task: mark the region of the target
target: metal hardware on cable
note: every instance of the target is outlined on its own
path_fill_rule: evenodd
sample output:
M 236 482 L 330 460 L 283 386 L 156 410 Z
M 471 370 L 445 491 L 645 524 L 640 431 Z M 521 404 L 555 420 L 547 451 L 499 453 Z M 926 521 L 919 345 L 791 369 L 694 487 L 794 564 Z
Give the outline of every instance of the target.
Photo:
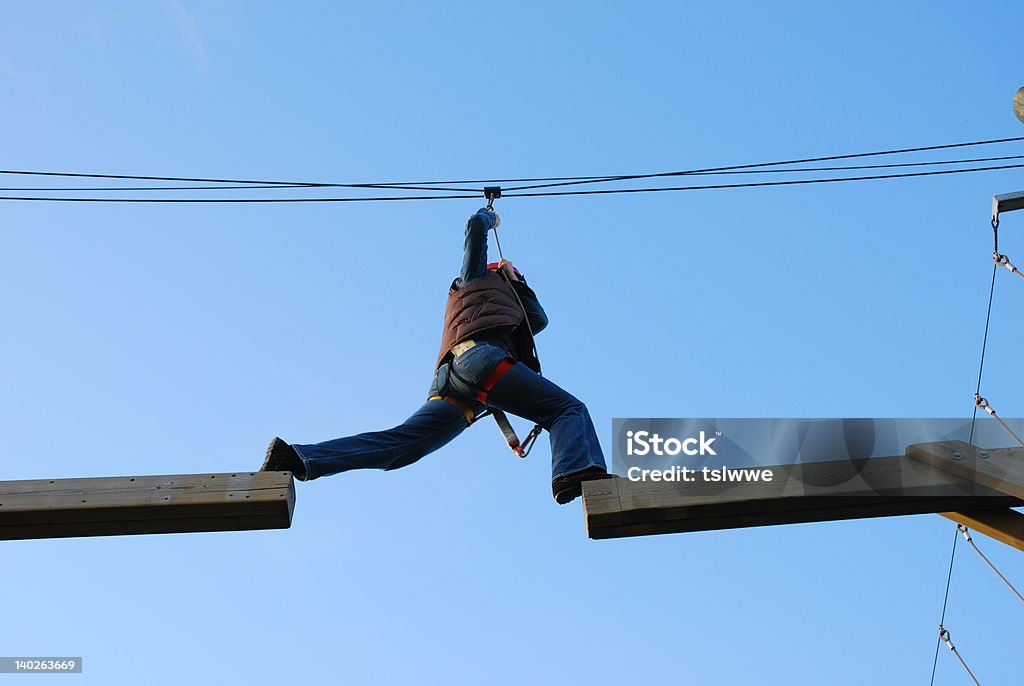
M 501 197 L 501 187 L 494 186 L 496 187 L 484 187 L 484 194 L 487 200 L 486 209 L 493 211 L 493 201 Z M 499 237 L 498 238 L 497 226 L 493 228 L 496 245 L 500 259 L 504 259 Z
M 980 550 L 971 537 L 968 529 L 965 525 L 958 523 L 957 528 L 958 530 L 981 558 L 1004 583 L 1005 583 L 1021 602 L 1024 602 L 1024 597 L 1001 573 L 987 557 Z
M 1023 278 L 1024 278 L 1024 273 L 1020 272 L 1009 260 L 1008 256 L 995 252 L 994 255 L 994 260 L 996 265 L 1005 267 L 1013 273 Z
M 977 393 L 974 394 L 975 408 L 984 410 L 999 422 L 1007 432 L 1011 434 L 1016 441 L 1024 448 L 1024 442 L 1005 422 L 995 411 L 990 405 L 986 398 L 982 397 Z
M 939 627 L 939 637 L 941 641 L 945 642 L 965 670 L 977 686 L 981 686 L 980 683 L 973 673 L 969 668 L 951 641 L 949 631 L 940 624 Z
M 484 187 L 484 194 L 487 201 L 487 210 L 492 210 L 494 200 L 501 197 L 501 187 L 497 186 L 492 187 Z

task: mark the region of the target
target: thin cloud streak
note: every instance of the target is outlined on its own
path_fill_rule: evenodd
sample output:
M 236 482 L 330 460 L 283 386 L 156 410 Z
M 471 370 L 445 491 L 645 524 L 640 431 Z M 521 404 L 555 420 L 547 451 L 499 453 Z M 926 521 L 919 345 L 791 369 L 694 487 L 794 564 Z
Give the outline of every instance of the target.
M 181 0 L 168 0 L 171 7 L 178 18 L 182 33 L 192 46 L 202 69 L 208 65 L 208 58 L 204 43 L 197 29 L 193 19 Z

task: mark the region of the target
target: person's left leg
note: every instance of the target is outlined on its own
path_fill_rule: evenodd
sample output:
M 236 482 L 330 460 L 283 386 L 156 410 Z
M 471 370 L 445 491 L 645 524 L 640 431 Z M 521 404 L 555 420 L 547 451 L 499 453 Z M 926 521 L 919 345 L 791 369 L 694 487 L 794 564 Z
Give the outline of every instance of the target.
M 391 470 L 406 466 L 447 444 L 468 427 L 466 417 L 461 409 L 444 400 L 434 399 L 426 402 L 407 420 L 394 428 L 335 439 L 315 444 L 292 444 L 306 468 L 306 481 L 355 469 L 378 469 Z

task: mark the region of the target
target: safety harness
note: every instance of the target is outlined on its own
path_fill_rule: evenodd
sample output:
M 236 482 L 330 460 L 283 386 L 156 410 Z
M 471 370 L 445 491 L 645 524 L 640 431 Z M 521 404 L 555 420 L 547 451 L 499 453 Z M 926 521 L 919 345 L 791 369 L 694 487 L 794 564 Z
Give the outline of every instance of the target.
M 451 396 L 431 396 L 431 398 L 444 400 L 460 409 L 466 418 L 468 424 L 472 425 L 477 420 L 488 415 L 493 416 L 497 425 L 510 449 L 524 459 L 529 453 L 536 439 L 543 429 L 540 425 L 535 425 L 524 441 L 520 441 L 506 414 L 501 409 L 489 408 L 477 416 L 469 405 Z M 502 359 L 479 385 L 475 386 L 459 374 L 452 366 L 448 371 L 463 383 L 476 391 L 475 400 L 486 406 L 489 393 L 505 374 L 514 366 L 515 362 L 509 358 Z M 452 353 L 456 356 L 477 345 L 476 341 L 467 340 L 453 346 Z

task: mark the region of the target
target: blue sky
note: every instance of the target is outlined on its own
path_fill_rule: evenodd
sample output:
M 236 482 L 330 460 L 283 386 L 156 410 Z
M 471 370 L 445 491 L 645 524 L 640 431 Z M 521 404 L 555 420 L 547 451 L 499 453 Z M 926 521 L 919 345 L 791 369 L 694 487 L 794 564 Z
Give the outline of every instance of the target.
M 1024 135 L 1009 106 L 1022 77 L 1017 3 L 354 3 L 176 2 L 6 2 L 0 9 L 2 168 L 352 182 L 636 173 Z M 615 683 L 800 684 L 927 683 L 954 525 L 934 515 L 595 542 L 586 540 L 579 504 L 559 508 L 550 497 L 547 445 L 518 462 L 486 424 L 407 470 L 348 474 L 299 485 L 295 522 L 288 531 L 5 542 L 3 655 L 84 655 L 85 674 L 36 679 L 94 684 L 272 682 L 292 676 L 315 683 Z M 7 325 L 0 341 L 4 479 L 234 471 L 259 467 L 269 437 L 306 443 L 396 424 L 424 399 L 438 342 L 446 286 L 458 269 L 464 221 L 479 201 L 241 206 L 0 204 L 0 307 Z M 607 449 L 612 417 L 953 417 L 970 415 L 991 263 L 990 196 L 1024 188 L 1024 172 L 1012 171 L 887 182 L 638 195 L 500 200 L 503 246 L 538 292 L 552 322 L 538 341 L 547 375 L 587 402 Z M 1020 608 L 998 580 L 960 546 L 946 620 L 954 641 L 982 683 L 1007 683 L 1018 671 Z M 1020 282 L 999 274 L 984 392 L 1002 415 L 1020 416 Z M 978 536 L 979 544 L 1010 579 L 1024 580 L 1021 554 Z M 1003 221 L 1003 252 L 1024 257 L 1024 216 Z M 935 684 L 960 684 L 967 678 L 943 647 Z

